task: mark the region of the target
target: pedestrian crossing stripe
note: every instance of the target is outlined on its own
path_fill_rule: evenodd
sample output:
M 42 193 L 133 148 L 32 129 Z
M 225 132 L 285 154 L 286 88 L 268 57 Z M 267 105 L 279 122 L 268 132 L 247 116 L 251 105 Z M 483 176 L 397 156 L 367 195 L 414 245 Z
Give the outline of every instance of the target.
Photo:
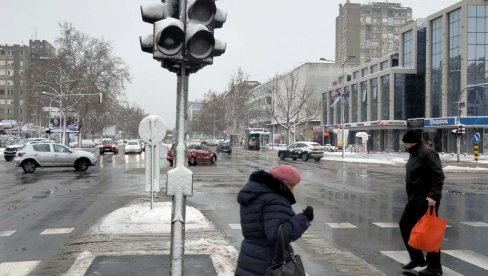
M 442 253 L 444 253 L 452 256 L 479 267 L 485 270 L 488 270 L 488 257 L 485 256 L 470 250 L 442 250 Z
M 352 224 L 348 223 L 327 223 L 325 224 L 332 228 L 358 228 L 358 227 Z
M 399 224 L 398 223 L 384 222 L 372 222 L 372 224 L 382 228 L 398 228 L 399 226 Z
M 41 231 L 40 235 L 60 234 L 67 234 L 71 233 L 74 229 L 75 228 L 51 228 L 49 229 L 45 229 L 42 233 Z
M 409 262 L 410 258 L 407 251 L 405 250 L 403 251 L 380 251 L 382 254 L 400 263 L 401 264 L 405 264 Z M 442 266 L 443 274 L 445 276 L 463 276 L 463 274 L 461 274 L 455 271 L 444 266 Z M 423 267 L 420 268 L 418 267 L 414 269 L 414 270 L 418 271 L 423 269 Z M 399 269 L 401 269 L 400 266 Z
M 239 230 L 241 229 L 241 225 L 239 224 L 229 224 L 229 227 L 234 230 Z
M 475 227 L 488 227 L 488 223 L 482 222 L 462 222 L 460 223 Z
M 9 230 L 5 231 L 0 231 L 0 236 L 1 236 L 5 237 L 10 236 L 16 232 L 15 230 Z
M 0 275 L 3 276 L 26 276 L 30 274 L 39 264 L 42 261 L 38 260 L 33 261 L 10 262 L 8 262 L 0 263 Z

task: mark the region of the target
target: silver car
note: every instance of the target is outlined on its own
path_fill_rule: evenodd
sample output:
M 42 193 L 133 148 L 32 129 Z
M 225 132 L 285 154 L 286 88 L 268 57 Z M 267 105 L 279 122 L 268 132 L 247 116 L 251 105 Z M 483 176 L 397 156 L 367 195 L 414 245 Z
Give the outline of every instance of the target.
M 17 151 L 15 159 L 15 165 L 22 168 L 27 173 L 31 173 L 35 171 L 37 167 L 73 167 L 79 171 L 84 171 L 88 169 L 88 167 L 97 163 L 97 159 L 94 154 L 86 151 L 71 149 L 58 143 L 48 142 L 37 142 L 39 143 L 27 144 L 24 147 Z

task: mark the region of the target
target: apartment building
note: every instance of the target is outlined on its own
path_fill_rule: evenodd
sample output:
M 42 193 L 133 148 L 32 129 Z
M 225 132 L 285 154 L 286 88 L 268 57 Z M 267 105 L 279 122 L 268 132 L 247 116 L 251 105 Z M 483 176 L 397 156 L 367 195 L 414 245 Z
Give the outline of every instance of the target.
M 31 114 L 26 114 L 23 100 L 23 96 L 26 92 L 23 86 L 23 79 L 24 75 L 33 62 L 38 62 L 44 58 L 53 56 L 55 52 L 55 48 L 48 42 L 44 40 L 30 40 L 29 45 L 9 44 L 0 44 L 0 120 L 10 120 L 23 121 L 31 118 Z
M 398 52 L 399 48 L 399 29 L 405 25 L 412 17 L 412 10 L 408 7 L 402 7 L 400 3 L 382 2 L 373 2 L 366 4 L 351 3 L 350 1 L 346 1 L 345 5 L 339 4 L 339 14 L 336 18 L 336 51 L 335 60 L 341 62 L 345 61 L 352 56 L 356 57 L 348 62 L 352 64 L 363 64 L 391 53 Z

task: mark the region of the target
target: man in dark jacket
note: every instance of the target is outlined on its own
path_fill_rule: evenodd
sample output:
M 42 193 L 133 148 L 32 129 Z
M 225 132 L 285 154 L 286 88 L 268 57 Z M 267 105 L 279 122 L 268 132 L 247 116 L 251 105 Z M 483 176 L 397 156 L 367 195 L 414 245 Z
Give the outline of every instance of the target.
M 408 241 L 410 237 L 411 230 L 430 207 L 435 207 L 437 212 L 440 204 L 441 194 L 444 178 L 441 162 L 438 154 L 432 148 L 427 148 L 421 140 L 420 134 L 412 130 L 408 130 L 402 138 L 406 149 L 411 154 L 406 165 L 406 188 L 408 199 L 399 224 L 402 237 L 411 259 L 409 263 L 402 266 L 405 269 L 411 269 L 427 265 L 426 269 L 419 271 L 419 275 L 442 275 L 442 271 L 440 259 L 440 252 L 428 252 L 425 259 L 422 251 L 415 249 L 408 245 Z
M 262 170 L 254 172 L 250 176 L 249 181 L 241 190 L 238 194 L 237 200 L 240 205 L 240 216 L 242 231 L 244 238 L 241 244 L 241 248 L 235 273 L 236 276 L 250 276 L 265 275 L 267 267 L 273 265 L 273 260 L 278 227 L 283 224 L 283 235 L 286 243 L 297 240 L 307 229 L 313 219 L 313 208 L 309 206 L 300 214 L 295 214 L 291 206 L 296 202 L 292 192 L 300 180 L 300 176 L 298 172 L 294 167 L 287 165 L 279 165 L 267 171 Z

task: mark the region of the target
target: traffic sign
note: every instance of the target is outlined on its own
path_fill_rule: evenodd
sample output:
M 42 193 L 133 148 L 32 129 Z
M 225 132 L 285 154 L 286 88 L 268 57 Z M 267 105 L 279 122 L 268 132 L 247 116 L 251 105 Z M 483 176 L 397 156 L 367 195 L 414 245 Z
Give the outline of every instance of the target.
M 163 121 L 161 117 L 154 115 L 148 115 L 141 121 L 139 127 L 138 131 L 141 138 L 147 143 L 153 146 L 163 141 L 166 135 L 166 130 L 167 130 L 165 122 Z
M 480 134 L 479 132 L 475 132 L 473 135 L 472 140 L 473 144 L 478 145 L 480 141 Z

